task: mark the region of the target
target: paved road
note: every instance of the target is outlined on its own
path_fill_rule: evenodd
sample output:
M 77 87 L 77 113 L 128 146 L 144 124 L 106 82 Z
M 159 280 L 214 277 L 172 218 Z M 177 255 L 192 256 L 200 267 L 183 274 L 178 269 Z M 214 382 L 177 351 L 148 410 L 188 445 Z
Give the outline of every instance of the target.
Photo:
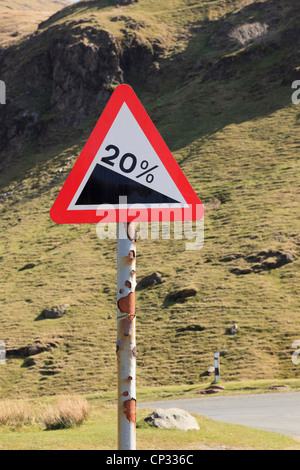
M 218 421 L 239 424 L 260 429 L 288 435 L 300 437 L 300 392 L 284 392 L 282 393 L 270 393 L 245 395 L 217 396 L 201 398 L 164 401 L 156 402 L 146 402 L 138 404 L 138 407 L 154 409 L 159 408 L 171 408 L 175 407 L 183 409 L 191 413 L 200 414 Z

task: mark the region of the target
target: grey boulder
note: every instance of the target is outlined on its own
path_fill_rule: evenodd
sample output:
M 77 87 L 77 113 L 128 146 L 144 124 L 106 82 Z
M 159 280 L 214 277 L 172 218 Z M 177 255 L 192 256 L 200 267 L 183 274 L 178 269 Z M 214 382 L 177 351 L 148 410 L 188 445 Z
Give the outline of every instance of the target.
M 174 428 L 186 431 L 191 430 L 200 430 L 199 426 L 195 418 L 185 411 L 177 408 L 172 408 L 168 409 L 157 409 L 151 413 L 148 417 L 145 418 L 145 421 L 150 423 L 159 428 L 165 429 L 169 429 Z

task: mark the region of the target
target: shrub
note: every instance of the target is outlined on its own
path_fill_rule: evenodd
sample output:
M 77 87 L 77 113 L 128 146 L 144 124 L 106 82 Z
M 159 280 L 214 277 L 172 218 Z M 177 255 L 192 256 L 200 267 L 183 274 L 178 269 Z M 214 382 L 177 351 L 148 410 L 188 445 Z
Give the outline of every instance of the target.
M 14 428 L 18 428 L 24 425 L 29 424 L 33 424 L 34 419 L 30 405 L 26 403 L 19 401 L 13 401 L 7 400 L 0 402 L 0 426 L 10 426 Z
M 268 25 L 264 23 L 254 22 L 256 23 L 246 23 L 242 25 L 233 28 L 228 34 L 229 38 L 238 43 L 244 46 L 245 45 L 263 36 L 265 36 L 268 30 Z
M 59 399 L 55 405 L 49 405 L 44 411 L 41 419 L 47 430 L 65 429 L 80 425 L 87 419 L 89 411 L 89 407 L 87 402 L 85 399 L 78 397 L 68 397 Z

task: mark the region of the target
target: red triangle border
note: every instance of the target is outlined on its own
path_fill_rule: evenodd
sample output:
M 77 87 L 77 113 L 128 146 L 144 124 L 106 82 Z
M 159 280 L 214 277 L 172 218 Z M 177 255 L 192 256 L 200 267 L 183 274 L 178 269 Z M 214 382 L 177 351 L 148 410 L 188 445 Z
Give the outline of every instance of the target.
M 51 218 L 55 223 L 62 224 L 72 223 L 129 222 L 134 220 L 138 222 L 166 220 L 175 221 L 188 221 L 201 219 L 204 214 L 204 207 L 196 194 L 164 141 L 132 88 L 128 85 L 124 84 L 117 86 L 96 125 L 50 211 Z M 118 209 L 104 211 L 90 210 L 67 210 L 76 192 L 94 159 L 101 145 L 120 110 L 125 101 L 138 123 L 187 203 L 189 207 L 177 209 L 164 209 L 160 211 L 156 209 L 134 209 L 134 205 L 130 205 L 130 210 Z

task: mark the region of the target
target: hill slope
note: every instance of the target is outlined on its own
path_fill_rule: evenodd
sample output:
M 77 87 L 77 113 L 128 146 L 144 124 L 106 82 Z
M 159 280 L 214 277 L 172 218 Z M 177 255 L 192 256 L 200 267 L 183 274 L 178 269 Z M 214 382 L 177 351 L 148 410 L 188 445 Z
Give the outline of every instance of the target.
M 10 0 L 0 0 L 0 48 L 19 40 L 22 36 L 30 34 L 34 32 L 40 22 L 45 20 L 55 12 L 71 4 L 70 2 L 63 0 L 18 0 L 14 1 Z
M 0 60 L 1 74 L 8 85 L 8 104 L 0 109 L 1 225 L 2 242 L 0 255 L 2 272 L 0 337 L 11 352 L 7 365 L 0 370 L 1 395 L 28 394 L 48 394 L 70 390 L 90 392 L 114 388 L 116 384 L 115 336 L 116 241 L 99 241 L 94 226 L 55 226 L 48 217 L 50 208 L 115 86 L 124 81 L 133 86 L 200 198 L 206 205 L 204 249 L 186 252 L 184 240 L 138 241 L 137 278 L 160 271 L 165 283 L 137 292 L 138 384 L 194 383 L 212 362 L 214 350 L 229 349 L 222 363 L 223 379 L 298 377 L 299 369 L 291 362 L 292 342 L 300 339 L 299 312 L 299 175 L 297 159 L 299 155 L 299 108 L 291 103 L 291 83 L 298 76 L 300 7 L 288 0 L 244 1 L 141 0 L 128 5 L 126 1 L 83 1 L 60 11 L 41 25 L 36 36 L 7 49 Z M 12 352 L 38 339 L 46 347 L 29 368 L 20 353 Z M 197 288 L 197 295 L 180 303 L 167 301 L 167 293 L 189 286 Z M 45 320 L 40 314 L 45 307 L 69 303 L 66 314 L 58 320 Z M 230 336 L 226 331 L 235 322 L 239 327 L 238 335 Z

